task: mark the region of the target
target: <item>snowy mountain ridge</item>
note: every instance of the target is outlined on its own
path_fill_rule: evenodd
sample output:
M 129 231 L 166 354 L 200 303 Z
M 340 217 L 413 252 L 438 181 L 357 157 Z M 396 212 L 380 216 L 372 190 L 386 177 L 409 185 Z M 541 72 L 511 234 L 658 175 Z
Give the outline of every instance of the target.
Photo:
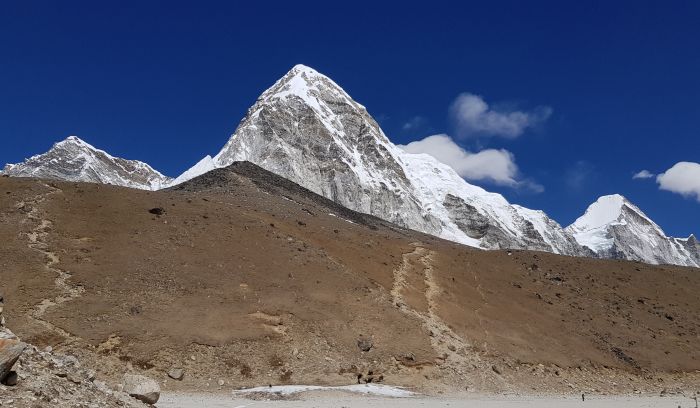
M 144 162 L 119 158 L 112 156 L 108 153 L 95 147 L 75 136 L 70 136 L 64 140 L 56 143 L 48 152 L 30 157 L 22 163 L 6 165 L 1 173 L 6 175 L 20 177 L 29 177 L 101 183 L 148 190 L 155 190 L 165 187 L 171 182 L 171 178 L 163 175 Z
M 564 228 L 541 211 L 511 204 L 502 196 L 466 182 L 456 171 L 427 154 L 410 154 L 392 143 L 366 109 L 329 78 L 304 65 L 297 65 L 260 95 L 219 153 L 213 157 L 208 155 L 175 179 L 164 176 L 144 163 L 116 158 L 74 137 L 58 143 L 47 153 L 34 156 L 23 163 L 5 166 L 4 174 L 113 184 L 127 187 L 155 190 L 176 185 L 217 168 L 225 167 L 239 161 L 249 161 L 353 210 L 370 214 L 402 226 L 475 247 L 541 250 L 566 255 L 629 259 L 647 262 L 700 266 L 700 245 L 694 236 L 684 239 L 666 237 L 662 230 L 638 208 L 619 195 L 601 197 L 571 226 Z

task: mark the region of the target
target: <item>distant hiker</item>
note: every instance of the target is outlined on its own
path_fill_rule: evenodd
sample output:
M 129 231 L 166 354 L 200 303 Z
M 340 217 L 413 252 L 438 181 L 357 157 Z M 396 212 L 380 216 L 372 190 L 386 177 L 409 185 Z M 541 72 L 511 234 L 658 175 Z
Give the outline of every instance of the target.
M 585 401 L 585 395 L 583 392 L 581 395 L 582 401 L 586 402 Z

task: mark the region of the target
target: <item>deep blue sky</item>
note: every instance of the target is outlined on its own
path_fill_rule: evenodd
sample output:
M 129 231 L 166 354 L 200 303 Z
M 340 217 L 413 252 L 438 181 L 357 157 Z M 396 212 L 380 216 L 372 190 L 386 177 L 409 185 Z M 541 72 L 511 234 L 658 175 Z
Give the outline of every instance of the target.
M 554 112 L 542 128 L 513 140 L 459 141 L 466 148 L 504 148 L 513 152 L 522 175 L 546 187 L 542 194 L 484 184 L 486 188 L 503 193 L 511 201 L 544 210 L 566 226 L 600 195 L 621 192 L 642 208 L 670 234 L 681 236 L 700 232 L 699 202 L 659 189 L 653 180 L 631 180 L 631 176 L 642 168 L 661 173 L 680 160 L 700 162 L 700 1 L 601 1 L 506 1 L 443 3 L 432 1 L 418 6 L 352 2 L 224 2 L 132 1 L 119 2 L 27 1 L 4 3 L 0 18 L 0 163 L 21 161 L 69 135 L 77 135 L 115 155 L 144 161 L 174 177 L 205 155 L 218 152 L 256 97 L 296 63 L 309 65 L 331 77 L 376 117 L 393 142 L 404 143 L 436 133 L 453 133 L 447 108 L 462 91 L 480 94 L 488 101 L 526 109 L 549 105 Z M 424 119 L 422 126 L 407 132 L 402 126 L 417 115 Z

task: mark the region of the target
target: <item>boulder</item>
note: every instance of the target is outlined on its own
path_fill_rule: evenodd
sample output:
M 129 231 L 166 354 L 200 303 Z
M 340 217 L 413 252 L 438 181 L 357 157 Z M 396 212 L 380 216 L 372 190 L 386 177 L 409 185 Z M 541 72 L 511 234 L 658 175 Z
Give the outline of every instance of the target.
M 357 341 L 357 345 L 360 350 L 364 352 L 369 352 L 373 347 L 374 346 L 372 340 L 368 338 L 361 338 Z
M 181 368 L 171 368 L 168 372 L 168 376 L 173 379 L 180 381 L 183 379 L 184 375 L 184 370 Z
M 122 381 L 123 391 L 129 395 L 147 404 L 154 404 L 158 401 L 160 394 L 160 385 L 154 380 L 145 376 L 133 374 L 125 374 Z
M 0 381 L 3 381 L 11 371 L 13 366 L 27 346 L 26 344 L 17 340 L 9 339 L 0 339 Z

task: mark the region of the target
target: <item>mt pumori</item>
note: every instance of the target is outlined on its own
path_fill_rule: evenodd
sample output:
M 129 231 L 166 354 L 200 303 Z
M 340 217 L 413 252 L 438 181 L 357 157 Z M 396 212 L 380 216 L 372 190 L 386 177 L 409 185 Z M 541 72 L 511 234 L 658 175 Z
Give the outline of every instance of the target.
M 666 237 L 661 229 L 633 205 L 623 199 L 618 216 L 598 217 L 598 202 L 570 227 L 563 228 L 543 212 L 510 204 L 502 195 L 489 192 L 464 180 L 450 167 L 425 154 L 409 154 L 391 142 L 370 114 L 331 79 L 304 65 L 297 65 L 261 95 L 247 113 L 218 155 L 205 157 L 177 178 L 169 179 L 143 163 L 115 158 L 73 137 L 59 143 L 48 153 L 30 158 L 24 163 L 6 166 L 4 173 L 13 176 L 26 176 L 106 183 L 129 187 L 154 190 L 178 184 L 217 168 L 225 167 L 237 161 L 249 161 L 353 210 L 370 214 L 402 226 L 468 245 L 488 249 L 525 249 L 546 251 L 565 255 L 631 259 L 652 263 L 667 263 L 692 266 L 700 266 L 700 246 L 694 236 L 684 240 Z

